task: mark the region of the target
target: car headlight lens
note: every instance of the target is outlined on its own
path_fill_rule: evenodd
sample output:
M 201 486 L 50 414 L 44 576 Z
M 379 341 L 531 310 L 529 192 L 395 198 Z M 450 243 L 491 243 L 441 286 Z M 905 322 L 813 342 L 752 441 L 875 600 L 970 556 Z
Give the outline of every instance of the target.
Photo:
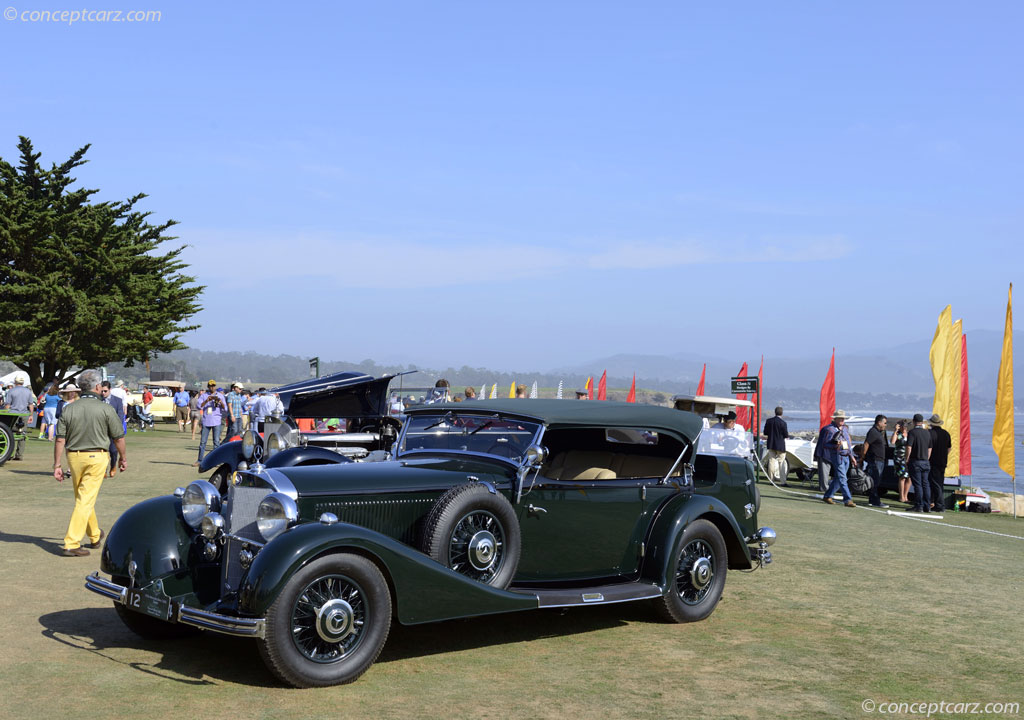
M 257 513 L 257 528 L 265 540 L 269 541 L 284 531 L 298 519 L 298 510 L 295 501 L 290 497 L 281 493 L 271 493 L 260 503 Z
M 253 455 L 256 442 L 256 436 L 255 432 L 251 430 L 247 430 L 242 437 L 242 451 L 243 457 L 247 460 L 251 460 Z
M 284 438 L 279 433 L 275 432 L 270 434 L 267 440 L 267 458 L 268 460 L 277 453 L 287 448 L 287 444 Z
M 203 518 L 208 512 L 220 512 L 220 497 L 218 491 L 210 482 L 203 480 L 198 480 L 193 482 L 186 488 L 181 500 L 183 518 L 188 525 L 194 528 L 199 528 Z

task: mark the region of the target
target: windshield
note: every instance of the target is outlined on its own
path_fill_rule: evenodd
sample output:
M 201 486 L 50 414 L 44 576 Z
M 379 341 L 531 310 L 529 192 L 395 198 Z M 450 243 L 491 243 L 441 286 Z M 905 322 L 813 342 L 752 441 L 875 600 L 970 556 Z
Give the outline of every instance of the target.
M 541 429 L 540 423 L 489 415 L 450 412 L 443 414 L 417 415 L 408 419 L 398 453 L 449 451 L 485 454 L 519 463 L 528 448 L 534 443 Z

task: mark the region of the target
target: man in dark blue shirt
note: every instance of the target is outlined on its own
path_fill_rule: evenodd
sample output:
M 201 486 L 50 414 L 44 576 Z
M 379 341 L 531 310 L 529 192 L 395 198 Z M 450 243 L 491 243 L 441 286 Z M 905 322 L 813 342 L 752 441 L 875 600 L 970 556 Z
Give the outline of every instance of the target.
M 929 484 L 930 460 L 932 449 L 932 440 L 929 432 L 923 425 L 924 420 L 922 414 L 915 414 L 913 418 L 914 428 L 908 433 L 907 446 L 907 452 L 908 468 L 912 483 L 915 497 L 915 505 L 907 511 L 911 512 L 930 512 L 931 496 Z
M 884 508 L 889 507 L 881 502 L 879 494 L 879 488 L 885 467 L 888 443 L 885 432 L 888 418 L 884 415 L 880 414 L 876 416 L 874 425 L 867 432 L 864 444 L 864 460 L 865 470 L 873 481 L 869 494 L 869 505 L 878 508 Z
M 770 480 L 781 486 L 787 486 L 786 478 L 782 474 L 781 469 L 784 463 L 786 452 L 785 441 L 789 436 L 787 423 L 782 419 L 783 409 L 780 405 L 774 409 L 774 416 L 765 421 L 764 430 L 768 452 L 768 472 Z

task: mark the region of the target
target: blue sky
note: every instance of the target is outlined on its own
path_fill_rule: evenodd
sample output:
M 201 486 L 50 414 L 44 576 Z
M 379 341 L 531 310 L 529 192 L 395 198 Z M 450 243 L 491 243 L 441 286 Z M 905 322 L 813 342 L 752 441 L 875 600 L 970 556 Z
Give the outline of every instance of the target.
M 77 146 L 93 143 L 79 180 L 110 200 L 145 191 L 155 219 L 174 218 L 196 276 L 207 286 L 198 330 L 185 338 L 194 347 L 428 364 L 541 370 L 617 353 L 706 352 L 742 359 L 841 354 L 931 337 L 939 311 L 949 302 L 966 330 L 1002 328 L 1007 286 L 1021 271 L 1024 97 L 1020 91 L 1022 5 L 1018 3 L 376 3 L 234 4 L 134 2 L 123 8 L 160 10 L 159 23 L 22 22 L 24 11 L 82 8 L 64 0 L 7 0 L 19 15 L 0 24 L 6 63 L 0 74 L 0 156 L 13 161 L 18 134 L 30 136 L 47 161 L 63 161 Z

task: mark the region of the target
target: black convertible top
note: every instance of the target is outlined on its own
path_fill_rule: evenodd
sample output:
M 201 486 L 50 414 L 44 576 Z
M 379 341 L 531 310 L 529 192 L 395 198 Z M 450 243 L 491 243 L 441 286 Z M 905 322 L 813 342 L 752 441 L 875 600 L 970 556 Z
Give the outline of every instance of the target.
M 549 428 L 612 427 L 635 427 L 665 432 L 684 438 L 693 444 L 703 427 L 703 420 L 693 413 L 658 406 L 610 401 L 593 401 L 538 399 L 496 399 L 488 400 L 428 404 L 411 407 L 406 412 L 411 415 L 444 413 L 449 411 L 459 414 L 498 414 L 538 420 Z

